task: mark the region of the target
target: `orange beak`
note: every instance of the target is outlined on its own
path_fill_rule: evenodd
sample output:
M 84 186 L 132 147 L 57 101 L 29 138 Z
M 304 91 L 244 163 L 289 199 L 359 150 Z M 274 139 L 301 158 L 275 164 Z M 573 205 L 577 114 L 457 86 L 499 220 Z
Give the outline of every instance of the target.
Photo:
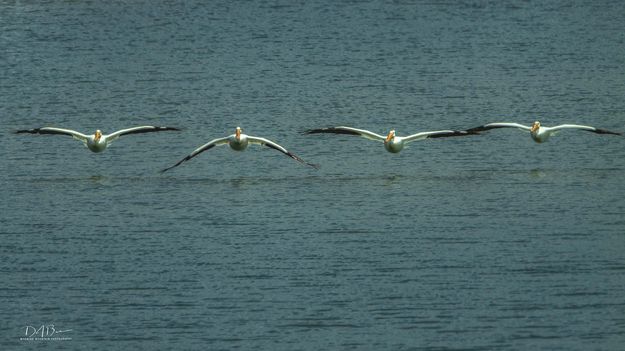
M 102 135 L 102 133 L 98 130 L 97 132 L 96 130 L 94 137 L 95 141 L 99 141 Z
M 236 139 L 240 139 L 241 133 L 241 129 L 239 128 L 237 128 L 235 134 Z
M 534 132 L 539 129 L 540 125 L 540 123 L 536 122 L 535 122 L 530 130 L 532 132 Z
M 394 132 L 392 131 L 390 132 L 389 132 L 387 136 L 385 141 L 387 142 L 391 141 L 394 136 Z

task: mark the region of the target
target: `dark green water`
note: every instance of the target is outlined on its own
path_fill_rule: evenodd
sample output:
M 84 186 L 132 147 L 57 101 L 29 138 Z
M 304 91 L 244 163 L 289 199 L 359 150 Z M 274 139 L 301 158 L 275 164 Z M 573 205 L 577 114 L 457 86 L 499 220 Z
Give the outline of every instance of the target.
M 456 350 L 621 350 L 625 341 L 625 138 L 566 130 L 540 146 L 517 130 L 494 130 L 481 136 L 417 141 L 399 154 L 386 153 L 381 144 L 350 136 L 300 135 L 305 129 L 347 124 L 384 134 L 394 128 L 400 136 L 426 130 L 461 129 L 497 121 L 587 124 L 625 132 L 625 5 L 619 1 L 549 3 L 353 1 L 265 2 L 65 1 L 1 1 L 0 6 L 0 156 L 2 180 L 0 210 L 0 344 L 2 349 L 77 349 Z M 122 137 L 101 155 L 92 153 L 70 137 L 11 134 L 14 130 L 52 125 L 91 133 L 98 128 L 107 132 L 144 123 L 182 127 L 185 131 Z M 252 147 L 243 154 L 217 147 L 162 175 L 157 173 L 209 140 L 232 133 L 237 125 L 247 133 L 275 140 L 303 158 L 322 166 L 317 172 L 272 150 Z M 53 324 L 60 340 L 21 340 L 29 327 Z

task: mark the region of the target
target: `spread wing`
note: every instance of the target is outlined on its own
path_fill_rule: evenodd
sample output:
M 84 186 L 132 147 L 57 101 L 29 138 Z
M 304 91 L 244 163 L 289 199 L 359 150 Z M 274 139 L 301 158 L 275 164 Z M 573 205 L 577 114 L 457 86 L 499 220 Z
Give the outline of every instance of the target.
M 317 169 L 320 167 L 315 164 L 309 163 L 305 161 L 296 155 L 290 152 L 286 149 L 278 144 L 267 139 L 263 138 L 248 136 L 248 140 L 250 143 L 262 145 L 266 146 L 279 151 L 297 161 Z
M 407 136 L 402 138 L 405 142 L 409 142 L 431 138 L 453 137 L 458 136 L 465 136 L 470 135 L 475 133 L 464 131 L 444 130 L 439 131 L 434 131 L 422 132 Z
M 140 126 L 136 127 L 120 130 L 105 136 L 106 140 L 109 142 L 111 142 L 122 136 L 132 134 L 149 133 L 153 132 L 170 131 L 180 131 L 180 129 L 171 127 L 153 126 Z
M 371 140 L 385 142 L 385 137 L 381 135 L 365 130 L 342 126 L 325 128 L 306 130 L 305 134 L 330 133 L 336 134 L 340 134 L 355 135 L 363 137 Z
M 210 149 L 216 146 L 226 144 L 228 141 L 229 137 L 215 139 L 201 146 L 172 166 L 161 170 L 161 174 L 173 168 L 178 166 L 184 162 L 187 161 L 201 153 Z
M 530 132 L 531 128 L 531 127 L 516 123 L 500 122 L 496 123 L 491 123 L 476 127 L 467 130 L 467 132 L 478 132 L 499 128 L 515 128 Z
M 623 134 L 619 132 L 615 132 L 603 129 L 599 129 L 591 126 L 582 125 L 568 124 L 563 124 L 565 125 L 560 125 L 546 128 L 547 130 L 555 132 L 559 131 L 563 129 L 578 129 L 595 133 L 600 134 L 604 134 L 621 135 Z
M 39 128 L 24 130 L 19 130 L 14 133 L 18 134 L 22 134 L 26 133 L 33 134 L 49 134 L 66 135 L 71 136 L 76 139 L 83 141 L 87 141 L 88 136 L 79 132 L 73 130 L 51 127 L 42 127 L 44 128 Z

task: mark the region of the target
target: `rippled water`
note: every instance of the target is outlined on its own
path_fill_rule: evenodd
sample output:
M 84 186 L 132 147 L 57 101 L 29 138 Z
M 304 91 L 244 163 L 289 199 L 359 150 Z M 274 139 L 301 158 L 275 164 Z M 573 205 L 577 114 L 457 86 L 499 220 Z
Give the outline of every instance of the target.
M 581 123 L 625 132 L 625 84 L 625 4 L 619 1 L 551 3 L 352 1 L 262 1 L 187 2 L 5 1 L 0 3 L 0 90 L 1 146 L 0 267 L 2 272 L 0 334 L 2 350 L 50 347 L 69 349 L 395 349 L 503 349 L 620 350 L 625 342 L 625 138 L 566 130 L 543 145 L 515 130 L 495 130 L 480 136 L 417 141 L 399 154 L 386 153 L 381 144 L 350 136 L 300 135 L 305 129 L 346 124 L 384 133 L 393 128 L 401 135 L 428 130 L 472 127 L 493 121 Z M 15 130 L 50 125 L 90 132 L 100 127 L 105 132 L 140 124 L 176 125 L 185 131 L 123 137 L 101 154 L 93 154 L 71 138 L 11 134 Z M 306 160 L 322 165 L 318 172 L 272 150 L 252 147 L 243 154 L 217 147 L 164 174 L 157 173 L 209 140 L 231 133 L 236 125 L 247 133 L 275 140 Z M 52 325 L 65 340 L 22 340 L 29 326 Z

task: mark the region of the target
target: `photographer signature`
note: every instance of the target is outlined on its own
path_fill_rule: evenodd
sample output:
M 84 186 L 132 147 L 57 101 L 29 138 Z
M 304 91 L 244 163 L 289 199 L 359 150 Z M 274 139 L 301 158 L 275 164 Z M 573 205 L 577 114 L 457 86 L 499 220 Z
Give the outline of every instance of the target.
M 25 331 L 25 338 L 47 338 L 58 337 L 58 334 L 66 333 L 72 331 L 72 329 L 67 329 L 61 330 L 56 328 L 54 324 L 47 324 L 49 325 L 33 326 L 28 325 L 24 327 Z

